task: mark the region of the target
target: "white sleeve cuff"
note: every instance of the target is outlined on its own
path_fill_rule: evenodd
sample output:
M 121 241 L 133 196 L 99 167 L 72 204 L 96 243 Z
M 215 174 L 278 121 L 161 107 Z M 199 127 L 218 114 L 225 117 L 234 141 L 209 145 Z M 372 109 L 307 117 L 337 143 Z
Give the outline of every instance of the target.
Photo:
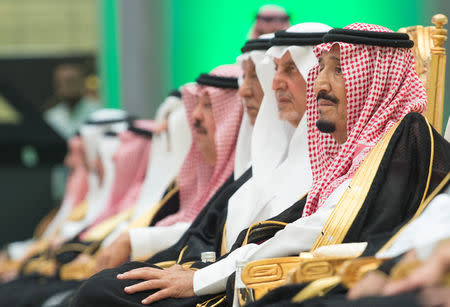
M 235 250 L 226 257 L 217 262 L 199 270 L 194 273 L 194 278 L 193 283 L 194 293 L 198 296 L 220 293 L 225 291 L 228 277 L 235 271 L 235 264 L 237 259 L 245 259 L 247 252 L 258 246 L 254 244 L 249 244 Z
M 170 226 L 156 226 L 141 228 L 130 229 L 129 231 L 131 248 L 131 259 L 137 259 L 148 258 L 156 253 L 165 249 L 171 246 L 177 242 L 188 228 L 191 223 L 178 223 Z

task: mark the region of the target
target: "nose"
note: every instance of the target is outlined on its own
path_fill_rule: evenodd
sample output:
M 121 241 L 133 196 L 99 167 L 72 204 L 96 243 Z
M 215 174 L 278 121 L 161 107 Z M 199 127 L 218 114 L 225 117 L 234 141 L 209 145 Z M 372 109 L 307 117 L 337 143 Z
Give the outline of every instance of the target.
M 275 74 L 273 79 L 272 88 L 274 91 L 279 90 L 285 90 L 287 89 L 287 85 L 286 81 L 283 76 L 281 72 L 277 70 Z
M 192 115 L 194 121 L 198 120 L 201 121 L 203 117 L 203 114 L 201 108 L 201 104 L 199 103 L 197 103 L 194 108 Z
M 251 82 L 248 79 L 248 77 L 244 77 L 241 85 L 239 88 L 239 95 L 243 98 L 248 98 L 252 96 L 252 94 L 253 94 L 249 83 Z
M 316 93 L 321 92 L 319 91 L 324 91 L 328 93 L 331 92 L 331 85 L 329 81 L 329 79 L 325 69 L 318 73 L 316 80 L 315 80 L 314 84 L 314 89 Z

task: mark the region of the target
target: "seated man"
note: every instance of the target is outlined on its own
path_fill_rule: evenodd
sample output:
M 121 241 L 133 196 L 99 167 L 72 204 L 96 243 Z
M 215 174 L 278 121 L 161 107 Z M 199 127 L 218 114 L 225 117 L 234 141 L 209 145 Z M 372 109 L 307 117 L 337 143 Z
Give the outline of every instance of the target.
M 319 63 L 309 74 L 307 113 L 311 162 L 314 184 L 307 198 L 303 200 L 303 217 L 288 225 L 268 240 L 251 231 L 245 233 L 237 240 L 233 250 L 219 261 L 194 272 L 179 266 L 174 266 L 166 270 L 130 265 L 122 271 L 135 267 L 132 271 L 119 274 L 120 285 L 106 290 L 97 287 L 96 291 L 102 291 L 99 296 L 93 298 L 94 283 L 85 283 L 75 300 L 75 305 L 115 305 L 108 297 L 116 296 L 116 301 L 129 306 L 153 303 L 168 297 L 193 297 L 194 291 L 198 295 L 209 294 L 214 295 L 225 290 L 226 277 L 232 273 L 235 260 L 251 260 L 272 257 L 292 255 L 328 244 L 367 241 L 370 235 L 388 233 L 408 221 L 414 215 L 425 196 L 443 179 L 442 169 L 449 170 L 444 158 L 448 151 L 421 115 L 413 112 L 422 112 L 427 104 L 425 90 L 414 69 L 412 52 L 406 48 L 413 46 L 407 35 L 397 34 L 379 26 L 355 24 L 348 27 L 343 33 L 330 31 L 324 38 L 331 42 L 315 48 Z M 165 305 L 199 302 L 193 299 L 167 299 L 158 303 Z M 222 304 L 230 303 L 230 297 L 217 296 Z M 121 287 L 125 286 L 124 290 L 130 297 L 120 294 Z M 278 35 L 292 39 L 292 33 Z M 221 276 L 215 275 L 223 268 Z M 432 155 L 435 163 L 429 163 Z M 436 146 L 432 151 L 433 138 Z
M 426 101 L 425 91 L 415 72 L 412 52 L 405 48 L 412 45 L 407 39 L 385 28 L 373 25 L 354 24 L 342 29 L 331 30 L 324 38 L 327 43 L 317 47 L 316 52 L 321 65 L 310 73 L 317 76 L 314 87 L 317 103 L 312 104 L 312 108 L 318 107 L 320 112 L 315 123 L 322 130 L 335 133 L 339 131 L 339 125 L 330 125 L 330 120 L 323 121 L 338 113 L 340 97 L 347 97 L 347 118 L 357 122 L 354 126 L 360 139 L 358 146 L 354 146 L 352 157 L 357 153 L 367 155 L 366 159 L 352 159 L 362 166 L 355 172 L 349 187 L 341 199 L 320 233 L 312 249 L 325 245 L 346 242 L 370 242 L 363 255 L 372 255 L 382 247 L 402 225 L 421 212 L 424 200 L 438 185 L 449 171 L 449 145 L 437 132 L 433 130 L 422 116 L 410 111 L 422 111 Z M 260 301 L 261 306 L 281 300 L 289 301 L 305 286 L 301 284 L 277 289 Z M 355 136 L 352 130 L 341 150 L 350 149 L 349 142 L 351 135 Z M 354 110 L 352 117 L 348 116 L 358 100 L 366 102 Z M 379 143 L 372 148 L 368 155 L 364 147 L 374 142 Z M 379 132 L 378 137 L 374 132 L 382 127 L 389 132 Z M 346 92 L 345 96 L 339 96 L 339 90 Z M 378 125 L 378 129 L 372 130 L 371 136 L 366 134 Z M 354 164 L 346 166 L 351 172 Z M 330 187 L 329 181 L 323 188 Z M 315 197 L 320 204 L 320 197 Z M 343 290 L 337 286 L 336 291 Z M 347 160 L 342 157 L 341 162 Z
M 313 298 L 302 302 L 291 302 L 292 295 L 297 293 L 304 286 L 294 285 L 279 288 L 253 306 L 349 306 L 447 306 L 450 292 L 448 281 L 450 270 L 450 234 L 448 223 L 450 216 L 450 188 L 449 184 L 450 174 L 450 172 L 422 205 L 423 209 L 422 213 L 416 216 L 403 227 L 396 229 L 393 234 L 385 235 L 389 240 L 375 256 L 383 263 L 378 268 L 374 267 L 362 277 L 355 276 L 356 269 L 341 274 L 349 279 L 361 280 L 353 285 L 346 294 L 343 287 L 337 287 L 324 291 L 329 291 L 325 296 Z M 374 236 L 373 241 L 380 241 L 380 236 Z M 378 243 L 369 241 L 369 246 Z
M 274 94 L 269 90 L 264 89 L 265 96 L 255 124 L 254 136 L 266 137 L 266 142 L 252 140 L 252 151 L 257 148 L 253 155 L 260 155 L 259 159 L 252 159 L 253 167 L 257 168 L 259 179 L 251 186 L 249 181 L 233 195 L 228 205 L 227 227 L 217 230 L 215 236 L 219 244 L 219 251 L 230 250 L 241 230 L 247 227 L 259 217 L 263 219 L 269 218 L 273 215 L 280 214 L 307 191 L 310 186 L 308 182 L 309 162 L 306 147 L 306 123 L 302 117 L 306 108 L 305 101 L 306 73 L 314 64 L 311 44 L 321 42 L 320 36 L 313 41 L 309 37 L 309 32 L 315 31 L 322 35 L 329 27 L 319 24 L 300 24 L 293 30 L 308 33 L 299 38 L 299 46 L 294 46 L 290 49 L 286 48 L 275 56 L 275 62 L 279 65 L 274 82 Z M 142 267 L 141 263 L 130 263 L 111 271 L 105 271 L 91 278 L 80 290 L 75 299 L 75 305 L 88 305 L 92 303 L 88 301 L 95 296 L 95 304 L 113 305 L 127 299 L 131 305 L 140 304 L 143 295 L 128 296 L 122 292 L 124 281 L 120 282 L 115 279 L 117 272 L 122 272 L 133 267 Z M 268 84 L 271 88 L 271 82 L 263 79 L 271 79 L 258 73 L 265 69 L 269 74 L 271 63 L 258 67 L 257 60 L 251 55 L 240 58 L 244 67 L 244 82 L 241 88 L 241 94 L 246 95 L 249 90 L 245 87 L 256 83 L 253 65 L 256 65 L 256 72 L 263 88 Z M 180 255 L 161 252 L 145 262 L 152 263 L 177 258 L 179 263 L 185 263 L 197 259 L 199 255 L 190 255 L 191 251 L 189 244 L 177 244 Z M 267 148 L 267 134 L 260 134 L 269 130 L 274 141 L 285 140 L 286 148 L 281 147 Z M 248 202 L 248 188 L 256 189 L 258 184 L 264 180 L 271 183 L 266 186 L 259 186 L 267 191 L 261 190 L 250 200 L 256 203 Z M 297 184 L 298 190 L 289 185 L 280 185 L 284 176 L 292 179 L 292 184 Z M 211 223 L 197 237 L 206 239 L 210 233 Z M 191 299 L 188 304 L 204 300 L 200 297 Z M 163 304 L 176 304 L 172 301 L 167 302 L 163 300 Z M 297 70 L 296 62 L 298 62 L 302 70 Z M 289 214 L 285 214 L 285 218 L 289 223 Z M 220 277 L 225 279 L 229 276 L 225 274 Z M 222 231 L 226 231 L 226 236 L 222 237 Z M 281 101 L 275 100 L 275 93 Z M 289 138 L 293 133 L 292 139 L 289 145 Z M 224 248 L 220 248 L 221 240 Z M 180 253 L 182 246 L 186 248 Z M 277 119 L 278 113 L 282 119 Z M 287 154 L 285 161 L 278 159 L 283 159 Z M 296 55 L 293 59 L 291 53 Z M 233 201 L 239 199 L 246 201 Z M 241 205 L 246 202 L 246 206 Z M 276 166 L 281 163 L 280 167 Z
M 194 141 L 178 177 L 178 183 L 180 187 L 179 197 L 180 201 L 178 212 L 165 219 L 161 219 L 161 223 L 177 222 L 188 223 L 190 219 L 194 218 L 209 199 L 212 199 L 215 192 L 226 189 L 232 182 L 232 176 L 236 142 L 238 131 L 242 116 L 242 107 L 238 98 L 237 89 L 237 77 L 241 71 L 239 67 L 229 65 L 217 68 L 209 75 L 204 75 L 200 81 L 206 86 L 192 85 L 184 91 L 191 95 L 191 99 L 184 100 Z M 155 226 L 160 230 L 155 233 L 155 244 L 151 245 L 154 252 L 170 243 L 170 239 L 176 238 L 179 232 L 174 226 Z M 21 303 L 37 302 L 36 296 L 42 297 L 41 293 L 44 286 L 51 293 L 50 289 L 55 283 L 60 288 L 61 281 L 51 281 L 45 285 L 32 285 L 21 293 Z M 20 305 L 19 299 L 12 297 L 2 297 L 2 303 L 15 302 L 10 304 Z M 151 239 L 147 236 L 144 240 Z M 170 229 L 174 234 L 169 233 Z M 193 95 L 189 91 L 194 91 Z M 182 225 L 178 228 L 186 227 Z M 166 240 L 161 240 L 162 236 Z

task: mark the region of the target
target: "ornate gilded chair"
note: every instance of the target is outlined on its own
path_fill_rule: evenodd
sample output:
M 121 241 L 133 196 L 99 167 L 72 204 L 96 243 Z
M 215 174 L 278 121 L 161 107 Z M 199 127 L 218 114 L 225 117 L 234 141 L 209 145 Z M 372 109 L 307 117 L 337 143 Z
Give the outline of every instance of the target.
M 333 248 L 329 249 L 326 255 L 317 252 L 320 245 L 315 244 L 314 248 L 308 253 L 302 253 L 297 257 L 291 257 L 264 259 L 251 262 L 243 269 L 242 279 L 245 284 L 254 291 L 254 296 L 257 300 L 269 291 L 282 285 L 288 281 L 293 282 L 306 282 L 326 278 L 322 281 L 334 283 L 333 276 L 340 270 L 352 271 L 354 263 L 349 266 L 347 260 L 360 256 L 358 251 L 351 252 L 346 255 L 338 254 L 333 255 Z M 415 43 L 413 50 L 416 62 L 415 66 L 419 76 L 424 83 L 428 94 L 428 107 L 425 115 L 431 124 L 438 132 L 442 133 L 444 101 L 445 71 L 446 57 L 444 43 L 447 37 L 447 30 L 442 28 L 447 22 L 447 16 L 438 13 L 430 20 L 435 26 L 424 27 L 420 25 L 400 29 L 399 32 L 407 33 Z M 368 261 L 361 257 L 362 264 L 360 263 L 356 266 L 361 274 L 365 271 L 375 268 L 379 265 L 379 260 L 372 258 Z M 351 285 L 353 281 L 347 280 L 347 284 Z M 322 285 L 325 289 L 327 285 Z
M 440 133 L 442 133 L 444 101 L 445 75 L 446 55 L 446 51 L 444 47 L 444 43 L 447 38 L 447 30 L 442 27 L 449 21 L 446 16 L 442 14 L 437 14 L 432 17 L 431 21 L 435 26 L 424 27 L 420 25 L 398 29 L 398 32 L 407 33 L 415 43 L 413 50 L 415 57 L 415 65 L 417 73 L 425 85 L 428 96 L 428 105 L 425 115 L 434 128 Z

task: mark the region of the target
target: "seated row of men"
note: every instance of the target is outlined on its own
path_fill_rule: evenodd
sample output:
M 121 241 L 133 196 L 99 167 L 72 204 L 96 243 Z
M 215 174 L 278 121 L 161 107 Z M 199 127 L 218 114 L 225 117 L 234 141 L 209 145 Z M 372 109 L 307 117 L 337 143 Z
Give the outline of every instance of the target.
M 260 259 L 298 255 L 308 251 L 317 256 L 333 244 L 350 254 L 369 256 L 377 260 L 372 268 L 389 274 L 405 253 L 427 245 L 428 253 L 450 236 L 446 221 L 449 214 L 450 143 L 436 132 L 422 115 L 427 105 L 426 91 L 415 70 L 410 37 L 376 25 L 352 24 L 342 29 L 333 29 L 320 23 L 304 23 L 246 42 L 237 65 L 223 65 L 183 86 L 180 101 L 162 111 L 157 122 L 131 121 L 120 111 L 98 111 L 80 131 L 80 137 L 73 140 L 68 162 L 73 168 L 66 199 L 58 213 L 42 235 L 31 243 L 17 243 L 8 246 L 9 258 L 20 260 L 20 277 L 0 286 L 0 302 L 5 305 L 26 306 L 136 306 L 144 304 L 167 306 L 239 306 L 240 301 L 235 292 L 234 274 L 241 264 Z M 276 289 L 254 304 L 352 305 L 345 295 L 349 284 L 340 277 L 325 285 L 299 283 Z M 356 283 L 361 276 L 354 276 L 349 298 L 399 291 L 401 284 L 384 289 L 388 277 L 366 279 Z M 389 298 L 397 304 L 422 304 L 416 293 Z M 84 186 L 75 180 L 77 172 L 90 180 Z M 313 298 L 325 290 L 331 290 L 325 297 Z M 87 208 L 75 222 L 76 212 L 83 212 L 83 201 Z M 363 299 L 357 304 L 376 304 Z

